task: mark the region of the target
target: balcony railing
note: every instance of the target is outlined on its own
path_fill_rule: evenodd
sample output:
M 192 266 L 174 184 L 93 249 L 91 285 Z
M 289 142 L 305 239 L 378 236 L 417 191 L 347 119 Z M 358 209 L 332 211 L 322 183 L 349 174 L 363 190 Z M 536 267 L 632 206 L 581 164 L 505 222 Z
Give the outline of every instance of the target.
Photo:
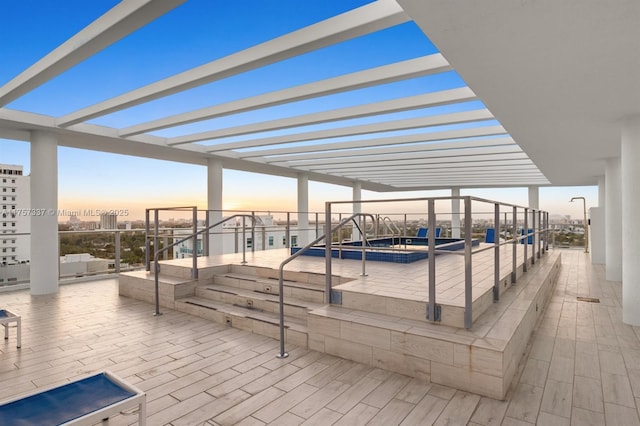
M 144 241 L 144 229 L 101 229 L 97 230 L 85 230 L 59 231 L 58 235 L 60 251 L 60 257 L 58 269 L 58 277 L 61 283 L 69 282 L 80 278 L 103 277 L 107 275 L 144 268 L 144 252 L 141 248 Z M 30 278 L 30 264 L 29 260 L 18 257 L 14 260 L 10 260 L 0 264 L 0 291 L 28 287 Z M 26 244 L 32 244 L 29 233 L 16 233 L 11 234 L 12 239 L 17 239 L 15 245 Z

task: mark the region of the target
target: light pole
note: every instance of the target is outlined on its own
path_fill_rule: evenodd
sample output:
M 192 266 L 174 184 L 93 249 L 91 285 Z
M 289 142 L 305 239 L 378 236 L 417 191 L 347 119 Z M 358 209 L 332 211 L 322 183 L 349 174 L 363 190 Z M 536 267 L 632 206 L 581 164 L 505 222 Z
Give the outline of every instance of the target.
M 584 229 L 585 249 L 585 253 L 589 252 L 588 248 L 589 246 L 589 237 L 588 226 L 586 208 L 586 201 L 585 197 L 572 197 L 570 201 L 571 203 L 575 200 L 581 199 L 583 202 L 583 225 Z

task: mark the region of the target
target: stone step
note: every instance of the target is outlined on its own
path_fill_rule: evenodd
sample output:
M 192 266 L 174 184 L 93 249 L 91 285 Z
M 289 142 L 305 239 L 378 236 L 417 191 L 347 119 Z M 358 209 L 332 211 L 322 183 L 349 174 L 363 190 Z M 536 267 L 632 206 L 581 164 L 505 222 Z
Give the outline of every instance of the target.
M 196 286 L 195 295 L 202 298 L 228 304 L 271 313 L 279 313 L 279 296 L 276 294 L 267 293 L 257 290 L 249 290 L 238 287 L 233 287 L 215 284 Z M 286 316 L 290 316 L 301 319 L 305 321 L 309 310 L 319 308 L 322 304 L 295 299 L 288 300 L 285 296 L 284 303 L 284 312 Z
M 195 296 L 181 299 L 176 301 L 175 306 L 176 310 L 194 315 L 236 328 L 246 330 L 258 334 L 278 339 L 280 335 L 279 320 L 279 314 L 219 302 Z M 306 322 L 298 318 L 285 316 L 285 343 L 304 347 L 308 347 Z
M 192 264 L 189 259 L 180 259 L 178 264 L 173 263 L 177 261 L 159 261 L 161 274 L 177 277 L 185 279 L 190 279 L 192 276 Z M 230 271 L 230 265 L 222 265 L 208 266 L 201 261 L 198 267 L 198 279 L 202 280 L 204 279 L 208 279 L 217 274 L 228 272 Z M 150 267 L 150 270 L 154 272 L 155 264 L 152 260 Z M 189 262 L 184 262 L 185 260 L 189 260 Z
M 151 304 L 155 304 L 155 276 L 153 271 L 132 271 L 119 274 L 119 295 L 146 302 Z M 185 296 L 194 296 L 197 282 L 192 279 L 178 277 L 162 273 L 158 275 L 158 287 L 160 299 L 160 305 L 166 307 L 173 308 L 175 300 Z
M 216 275 L 211 279 L 212 284 L 227 286 L 266 294 L 279 295 L 279 281 L 277 278 L 263 277 L 232 272 L 223 274 Z M 312 284 L 296 281 L 287 280 L 283 282 L 284 296 L 286 300 L 292 298 L 315 303 L 323 303 L 324 299 L 324 286 L 319 284 Z
M 300 271 L 285 269 L 283 272 L 283 276 L 285 280 L 325 287 L 326 274 L 317 272 Z M 247 265 L 242 265 L 232 264 L 230 267 L 230 272 L 246 275 L 252 275 L 259 278 L 265 278 L 277 280 L 279 277 L 279 269 L 277 268 Z M 351 280 L 351 278 L 347 278 L 335 275 L 332 275 L 332 285 L 337 285 Z

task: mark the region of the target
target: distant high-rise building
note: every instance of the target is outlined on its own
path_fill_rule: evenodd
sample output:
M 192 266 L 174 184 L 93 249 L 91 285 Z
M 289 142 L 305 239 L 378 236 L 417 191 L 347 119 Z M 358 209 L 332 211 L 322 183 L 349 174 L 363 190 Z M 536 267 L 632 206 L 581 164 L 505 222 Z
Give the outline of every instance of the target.
M 100 228 L 103 229 L 117 229 L 117 215 L 112 213 L 101 213 L 100 218 Z
M 0 164 L 0 207 L 1 211 L 0 226 L 0 263 L 11 264 L 29 260 L 30 256 L 30 217 L 32 213 L 30 209 L 30 197 L 29 176 L 23 176 L 23 166 Z
M 30 239 L 30 223 L 31 215 L 36 213 L 30 210 L 30 177 L 23 175 L 23 166 L 0 164 L 0 286 L 29 279 Z M 48 214 L 48 212 L 37 212 L 41 214 Z
M 68 223 L 72 230 L 79 230 L 80 228 L 81 222 L 78 216 L 77 215 L 73 215 L 69 217 Z

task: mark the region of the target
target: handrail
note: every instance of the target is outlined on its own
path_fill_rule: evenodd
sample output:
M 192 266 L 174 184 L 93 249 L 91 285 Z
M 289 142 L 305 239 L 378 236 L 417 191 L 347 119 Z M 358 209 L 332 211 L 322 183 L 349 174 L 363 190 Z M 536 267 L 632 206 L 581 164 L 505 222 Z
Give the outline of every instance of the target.
M 279 317 L 280 339 L 280 353 L 276 356 L 279 358 L 284 358 L 288 357 L 288 353 L 285 352 L 284 341 L 285 339 L 284 332 L 284 268 L 286 265 L 318 243 L 340 229 L 347 223 L 353 220 L 355 226 L 359 228 L 358 225 L 354 219 L 357 217 L 370 217 L 375 220 L 373 214 L 361 213 L 356 213 L 340 221 L 337 225 L 321 236 L 317 238 L 280 263 L 279 270 Z M 363 234 L 363 248 L 366 243 L 366 235 Z M 365 258 L 364 253 L 363 254 L 363 263 Z M 327 240 L 326 244 L 331 245 Z
M 402 233 L 398 226 L 393 222 L 389 216 L 386 216 L 381 219 L 383 224 L 386 228 L 388 230 L 391 232 L 392 236 L 395 236 L 394 231 L 394 227 L 396 232 L 397 230 L 398 235 L 401 235 Z
M 360 234 L 363 238 L 363 245 L 365 245 L 369 242 L 366 238 L 366 228 L 363 230 L 355 220 L 354 221 L 354 225 L 357 229 Z M 374 216 L 370 214 L 358 214 L 356 215 L 368 216 L 372 217 L 373 220 Z M 346 219 L 347 222 L 354 219 L 355 217 L 351 217 Z M 335 232 L 338 229 L 333 229 L 335 230 L 331 230 L 331 233 Z M 325 236 L 324 234 L 320 239 L 324 238 Z M 341 239 L 339 242 L 342 243 Z
M 154 315 L 161 315 L 159 308 L 159 279 L 160 265 L 158 261 L 158 256 L 162 253 L 175 246 L 193 238 L 195 238 L 200 234 L 206 233 L 213 228 L 219 226 L 228 221 L 237 217 L 247 217 L 252 218 L 252 227 L 255 226 L 255 221 L 253 215 L 235 214 L 214 224 L 204 228 L 188 236 L 159 249 L 154 252 L 154 273 L 155 295 L 155 309 Z M 197 250 L 194 250 L 193 256 L 197 258 Z M 246 248 L 243 244 L 243 256 L 244 256 Z

